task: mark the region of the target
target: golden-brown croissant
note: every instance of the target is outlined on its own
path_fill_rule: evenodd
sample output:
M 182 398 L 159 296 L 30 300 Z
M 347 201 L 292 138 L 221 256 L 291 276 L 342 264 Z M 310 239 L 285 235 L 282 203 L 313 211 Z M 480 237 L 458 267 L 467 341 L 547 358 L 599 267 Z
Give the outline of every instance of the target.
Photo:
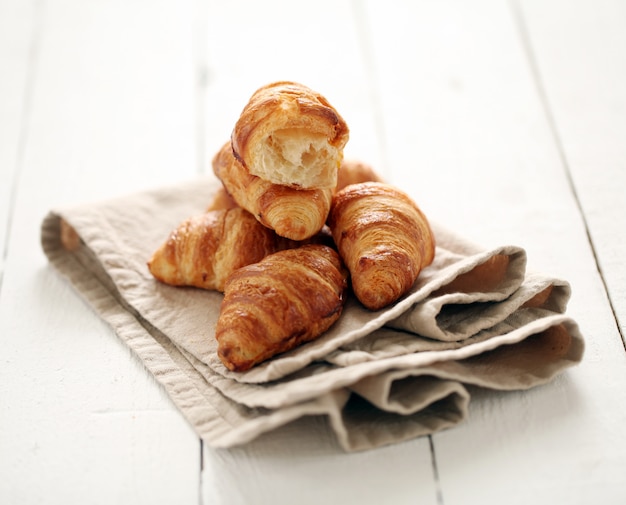
M 315 339 L 330 327 L 339 317 L 343 309 L 347 284 L 347 274 L 336 251 L 323 245 L 306 245 L 299 248 L 282 251 L 268 256 L 258 263 L 242 268 L 233 273 L 226 282 L 223 300 L 216 328 L 216 338 L 218 342 L 218 356 L 227 368 L 234 371 L 244 371 L 277 354 L 292 349 L 302 343 Z
M 301 84 L 287 81 L 280 81 L 261 87 L 250 98 L 234 127 L 231 137 L 235 157 L 254 175 L 276 184 L 287 185 L 306 189 L 315 188 L 336 188 L 337 174 L 343 154 L 343 149 L 349 137 L 349 130 L 345 121 L 322 95 Z
M 272 229 L 280 236 L 299 241 L 310 238 L 320 231 L 324 225 L 330 209 L 333 190 L 328 188 L 303 190 L 272 183 L 253 175 L 234 157 L 229 141 L 215 155 L 212 162 L 214 173 L 221 181 L 226 190 L 239 206 L 249 211 L 264 225 Z
M 383 180 L 377 172 L 369 165 L 360 161 L 343 159 L 338 174 L 337 185 L 335 191 L 339 191 L 348 185 L 371 181 L 378 182 L 383 182 Z
M 222 291 L 227 277 L 234 271 L 243 266 L 257 262 L 267 255 L 299 244 L 278 236 L 272 231 L 262 225 L 244 209 L 237 208 L 212 211 L 187 219 L 176 228 L 162 245 L 157 249 L 148 263 L 148 267 L 153 276 L 161 282 L 177 286 L 192 286 L 212 290 Z
M 376 182 L 366 182 L 347 186 L 335 195 L 329 217 L 328 223 L 339 252 L 350 273 L 353 291 L 362 304 L 372 310 L 380 309 L 394 302 L 412 287 L 421 270 L 434 260 L 435 241 L 427 219 L 410 197 L 398 189 L 388 184 Z

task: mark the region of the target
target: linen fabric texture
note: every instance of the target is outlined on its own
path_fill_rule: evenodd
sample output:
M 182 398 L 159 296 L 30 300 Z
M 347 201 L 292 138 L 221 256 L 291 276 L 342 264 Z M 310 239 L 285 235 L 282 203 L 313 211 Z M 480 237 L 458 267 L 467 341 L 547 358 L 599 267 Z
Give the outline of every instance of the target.
M 219 292 L 168 286 L 154 279 L 145 264 L 155 250 L 184 219 L 204 212 L 219 184 L 215 179 L 206 177 L 104 201 L 52 210 L 42 222 L 42 245 L 51 265 L 66 278 L 101 318 L 106 321 L 160 383 L 200 437 L 212 447 L 234 447 L 304 416 L 323 416 L 344 451 L 359 451 L 399 442 L 452 427 L 466 419 L 472 390 L 522 390 L 546 383 L 583 358 L 584 341 L 576 322 L 565 313 L 571 290 L 567 281 L 528 271 L 526 252 L 520 247 L 508 245 L 486 250 L 431 221 L 437 244 L 434 263 L 422 271 L 411 291 L 390 307 L 372 312 L 350 297 L 339 320 L 319 338 L 243 372 L 229 372 L 217 358 L 214 332 L 222 298 Z M 61 240 L 63 220 L 76 232 L 76 248 L 66 248 Z

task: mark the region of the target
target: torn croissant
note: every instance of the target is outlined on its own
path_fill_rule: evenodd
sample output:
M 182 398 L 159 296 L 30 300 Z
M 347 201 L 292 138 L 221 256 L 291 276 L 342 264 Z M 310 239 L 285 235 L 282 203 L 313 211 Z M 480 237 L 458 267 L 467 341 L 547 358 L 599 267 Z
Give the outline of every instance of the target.
M 223 291 L 226 279 L 234 271 L 246 265 L 257 262 L 269 254 L 291 247 L 300 245 L 278 236 L 272 231 L 262 225 L 243 208 L 231 208 L 208 212 L 185 220 L 155 252 L 148 263 L 148 267 L 153 276 L 160 281 L 174 286 L 192 286 L 212 290 Z
M 216 331 L 219 358 L 228 369 L 235 371 L 245 371 L 279 353 L 285 352 L 305 342 L 315 339 L 330 327 L 339 317 L 343 309 L 347 284 L 347 274 L 336 251 L 324 245 L 306 245 L 299 248 L 282 251 L 268 256 L 258 263 L 239 269 L 230 276 L 226 283 Z
M 346 123 L 333 106 L 320 94 L 301 84 L 287 81 L 280 81 L 259 88 L 250 98 L 234 127 L 231 138 L 235 157 L 254 175 L 273 183 L 306 189 L 317 188 L 336 188 L 337 174 L 343 154 L 343 149 L 349 137 L 349 131 Z
M 434 260 L 435 241 L 427 219 L 410 197 L 398 189 L 388 184 L 376 182 L 366 182 L 347 186 L 335 195 L 329 217 L 328 223 L 339 252 L 350 273 L 353 291 L 361 303 L 371 310 L 378 310 L 394 302 L 411 289 L 421 270 Z
M 294 240 L 305 240 L 319 232 L 324 225 L 330 208 L 333 190 L 327 188 L 305 190 L 272 183 L 253 175 L 234 157 L 229 141 L 216 154 L 212 161 L 213 171 L 236 203 L 251 213 L 264 225 L 272 229 L 279 235 Z

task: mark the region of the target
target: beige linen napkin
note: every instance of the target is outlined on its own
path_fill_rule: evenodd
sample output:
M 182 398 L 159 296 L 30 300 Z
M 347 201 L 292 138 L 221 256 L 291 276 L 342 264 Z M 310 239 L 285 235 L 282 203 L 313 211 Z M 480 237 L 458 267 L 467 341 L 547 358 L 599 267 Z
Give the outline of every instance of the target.
M 511 245 L 485 250 L 434 224 L 437 246 L 435 262 L 423 271 L 411 292 L 389 308 L 372 313 L 350 298 L 339 321 L 322 337 L 243 373 L 229 372 L 217 358 L 214 330 L 222 294 L 191 288 L 175 288 L 155 281 L 146 268 L 147 259 L 181 221 L 205 210 L 219 184 L 210 177 L 110 200 L 51 211 L 42 224 L 42 245 L 50 261 L 115 330 L 163 386 L 200 436 L 214 447 L 228 447 L 250 441 L 261 434 L 305 415 L 325 415 L 344 450 L 361 450 L 404 440 L 453 426 L 466 418 L 470 397 L 465 384 L 503 390 L 527 388 L 544 383 L 582 358 L 583 341 L 575 321 L 564 315 L 570 292 L 566 282 L 526 271 L 526 251 Z

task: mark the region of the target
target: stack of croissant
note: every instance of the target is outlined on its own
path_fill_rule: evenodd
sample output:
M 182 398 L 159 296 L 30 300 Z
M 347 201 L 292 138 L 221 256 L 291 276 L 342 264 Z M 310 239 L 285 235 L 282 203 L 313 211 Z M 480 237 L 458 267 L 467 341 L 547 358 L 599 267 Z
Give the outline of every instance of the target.
M 421 270 L 433 261 L 435 250 L 434 237 L 426 218 L 411 198 L 397 188 L 383 182 L 367 164 L 343 161 L 343 150 L 350 134 L 345 121 L 323 96 L 303 85 L 292 82 L 276 82 L 258 89 L 244 108 L 232 132 L 231 138 L 212 159 L 213 171 L 223 185 L 205 213 L 185 220 L 155 252 L 147 265 L 155 279 L 176 286 L 191 286 L 224 292 L 215 334 L 220 359 L 229 370 L 244 371 L 265 360 L 321 335 L 340 318 L 349 291 L 369 310 L 379 310 L 395 302 L 412 287 Z

